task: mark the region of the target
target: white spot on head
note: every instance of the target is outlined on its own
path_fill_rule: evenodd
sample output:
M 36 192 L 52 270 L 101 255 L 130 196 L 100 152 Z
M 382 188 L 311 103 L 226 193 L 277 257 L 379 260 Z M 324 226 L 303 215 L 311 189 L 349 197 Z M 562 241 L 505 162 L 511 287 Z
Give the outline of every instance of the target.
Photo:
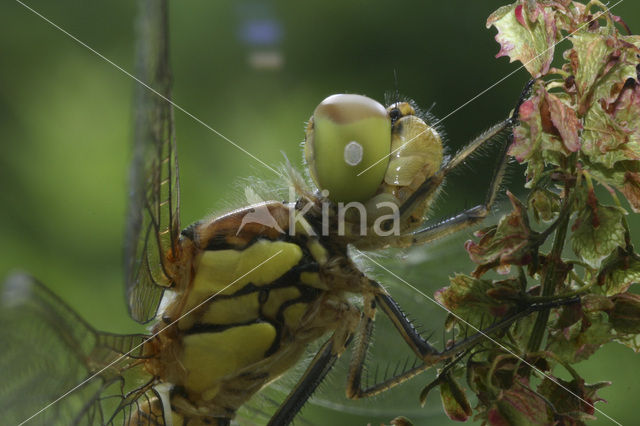
M 345 146 L 344 153 L 344 157 L 345 163 L 351 166 L 355 166 L 361 163 L 363 156 L 363 149 L 362 145 L 355 141 L 351 141 Z

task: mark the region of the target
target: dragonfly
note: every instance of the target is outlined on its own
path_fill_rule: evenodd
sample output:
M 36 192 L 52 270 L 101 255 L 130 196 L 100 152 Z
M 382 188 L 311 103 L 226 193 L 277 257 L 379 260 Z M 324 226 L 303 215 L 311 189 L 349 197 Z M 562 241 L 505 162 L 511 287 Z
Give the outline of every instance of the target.
M 228 425 L 251 398 L 297 365 L 311 347 L 315 354 L 277 409 L 270 413 L 269 425 L 290 424 L 333 366 L 352 349 L 347 374 L 346 396 L 354 400 L 384 393 L 439 363 L 449 360 L 483 339 L 478 333 L 439 350 L 420 334 L 388 290 L 361 271 L 351 255 L 352 248 L 365 251 L 422 245 L 475 224 L 486 217 L 495 201 L 506 164 L 504 148 L 484 202 L 434 226 L 424 227 L 424 217 L 447 176 L 482 146 L 514 125 L 515 115 L 497 124 L 448 159 L 438 132 L 409 102 L 396 101 L 387 107 L 365 96 L 340 94 L 328 97 L 317 106 L 306 129 L 304 157 L 311 177 L 311 183 L 288 165 L 284 173 L 297 194 L 294 200 L 260 202 L 217 217 L 202 220 L 183 229 L 180 222 L 179 175 L 175 139 L 168 54 L 166 1 L 150 1 L 143 19 L 137 75 L 153 89 L 138 87 L 136 97 L 136 122 L 131 194 L 125 248 L 127 302 L 132 319 L 151 326 L 149 334 L 120 335 L 97 331 L 38 280 L 27 274 L 11 275 L 2 287 L 3 340 L 14 342 L 2 355 L 3 370 L 15 369 L 2 394 L 3 406 L 12 409 L 7 421 L 76 424 L 207 424 Z M 367 356 L 377 315 L 386 317 L 419 361 L 373 384 L 365 381 Z M 489 333 L 508 326 L 520 312 L 484 330 Z M 360 206 L 350 210 L 340 209 L 351 202 Z

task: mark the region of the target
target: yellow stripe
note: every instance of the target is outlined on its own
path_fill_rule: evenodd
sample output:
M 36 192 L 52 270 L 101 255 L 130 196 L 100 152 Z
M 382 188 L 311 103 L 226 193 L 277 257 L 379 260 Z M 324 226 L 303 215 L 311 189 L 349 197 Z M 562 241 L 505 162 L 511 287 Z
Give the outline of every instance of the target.
M 279 278 L 299 262 L 303 255 L 301 248 L 296 244 L 279 241 L 261 240 L 243 250 L 221 250 L 207 251 L 202 254 L 197 265 L 197 270 L 185 308 L 185 312 L 221 290 L 221 294 L 232 294 L 250 282 L 258 286 L 269 284 Z M 282 251 L 271 260 L 258 268 L 255 268 L 280 251 Z M 222 289 L 237 280 L 235 284 L 224 290 Z

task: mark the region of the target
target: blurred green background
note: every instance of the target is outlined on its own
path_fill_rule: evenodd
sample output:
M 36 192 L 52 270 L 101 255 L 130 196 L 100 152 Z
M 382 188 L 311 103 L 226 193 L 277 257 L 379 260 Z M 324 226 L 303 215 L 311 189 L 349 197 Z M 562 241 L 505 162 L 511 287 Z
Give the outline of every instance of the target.
M 304 124 L 319 101 L 328 95 L 341 92 L 366 94 L 379 100 L 397 91 L 443 118 L 518 67 L 504 58 L 496 59 L 495 29 L 485 30 L 485 20 L 503 1 L 363 1 L 341 2 L 311 1 L 215 1 L 194 0 L 171 3 L 171 47 L 175 102 L 270 165 L 283 162 L 283 153 L 296 165 L 300 165 Z M 0 128 L 3 132 L 0 159 L 0 275 L 16 269 L 29 271 L 53 289 L 97 328 L 117 332 L 142 331 L 127 315 L 122 288 L 122 249 L 132 126 L 132 80 L 13 0 L 0 3 Z M 187 116 L 176 111 L 176 127 L 181 174 L 182 226 L 245 202 L 239 179 L 254 176 L 271 180 L 270 171 Z M 132 71 L 136 4 L 130 1 L 31 0 L 27 4 L 126 70 Z M 629 349 L 611 344 L 588 361 L 577 366 L 589 383 L 609 379 L 614 384 L 600 393 L 609 403 L 596 406 L 621 423 L 635 423 L 640 361 Z M 508 113 L 529 75 L 522 69 L 443 121 L 450 153 Z M 396 271 L 430 295 L 454 272 L 470 271 L 462 246 L 469 232 L 455 239 L 398 257 Z M 473 160 L 465 173 L 452 179 L 437 211 L 443 215 L 480 202 L 492 160 Z M 353 415 L 311 407 L 305 410 L 309 419 L 320 424 L 378 424 L 404 412 L 381 397 L 372 404 L 382 413 Z M 614 8 L 634 31 L 640 28 L 640 4 L 627 0 Z M 516 192 L 521 185 L 522 168 L 511 166 L 509 187 Z M 434 411 L 430 424 L 453 424 L 439 412 L 437 395 L 432 395 Z M 601 414 L 595 424 L 611 424 Z M 417 379 L 419 390 L 427 379 Z M 423 311 L 411 313 L 423 320 Z M 390 278 L 379 272 L 381 281 Z

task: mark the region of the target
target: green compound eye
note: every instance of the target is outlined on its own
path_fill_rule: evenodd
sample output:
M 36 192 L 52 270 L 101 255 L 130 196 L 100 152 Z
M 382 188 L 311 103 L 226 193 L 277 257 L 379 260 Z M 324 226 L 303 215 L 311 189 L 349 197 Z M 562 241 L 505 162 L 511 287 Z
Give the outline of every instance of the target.
M 388 163 L 391 144 L 391 121 L 385 109 L 379 102 L 364 96 L 349 94 L 336 94 L 325 99 L 316 108 L 307 128 L 305 143 L 305 159 L 310 171 L 311 177 L 320 189 L 329 191 L 329 199 L 335 202 L 367 201 L 374 195 L 384 178 Z

